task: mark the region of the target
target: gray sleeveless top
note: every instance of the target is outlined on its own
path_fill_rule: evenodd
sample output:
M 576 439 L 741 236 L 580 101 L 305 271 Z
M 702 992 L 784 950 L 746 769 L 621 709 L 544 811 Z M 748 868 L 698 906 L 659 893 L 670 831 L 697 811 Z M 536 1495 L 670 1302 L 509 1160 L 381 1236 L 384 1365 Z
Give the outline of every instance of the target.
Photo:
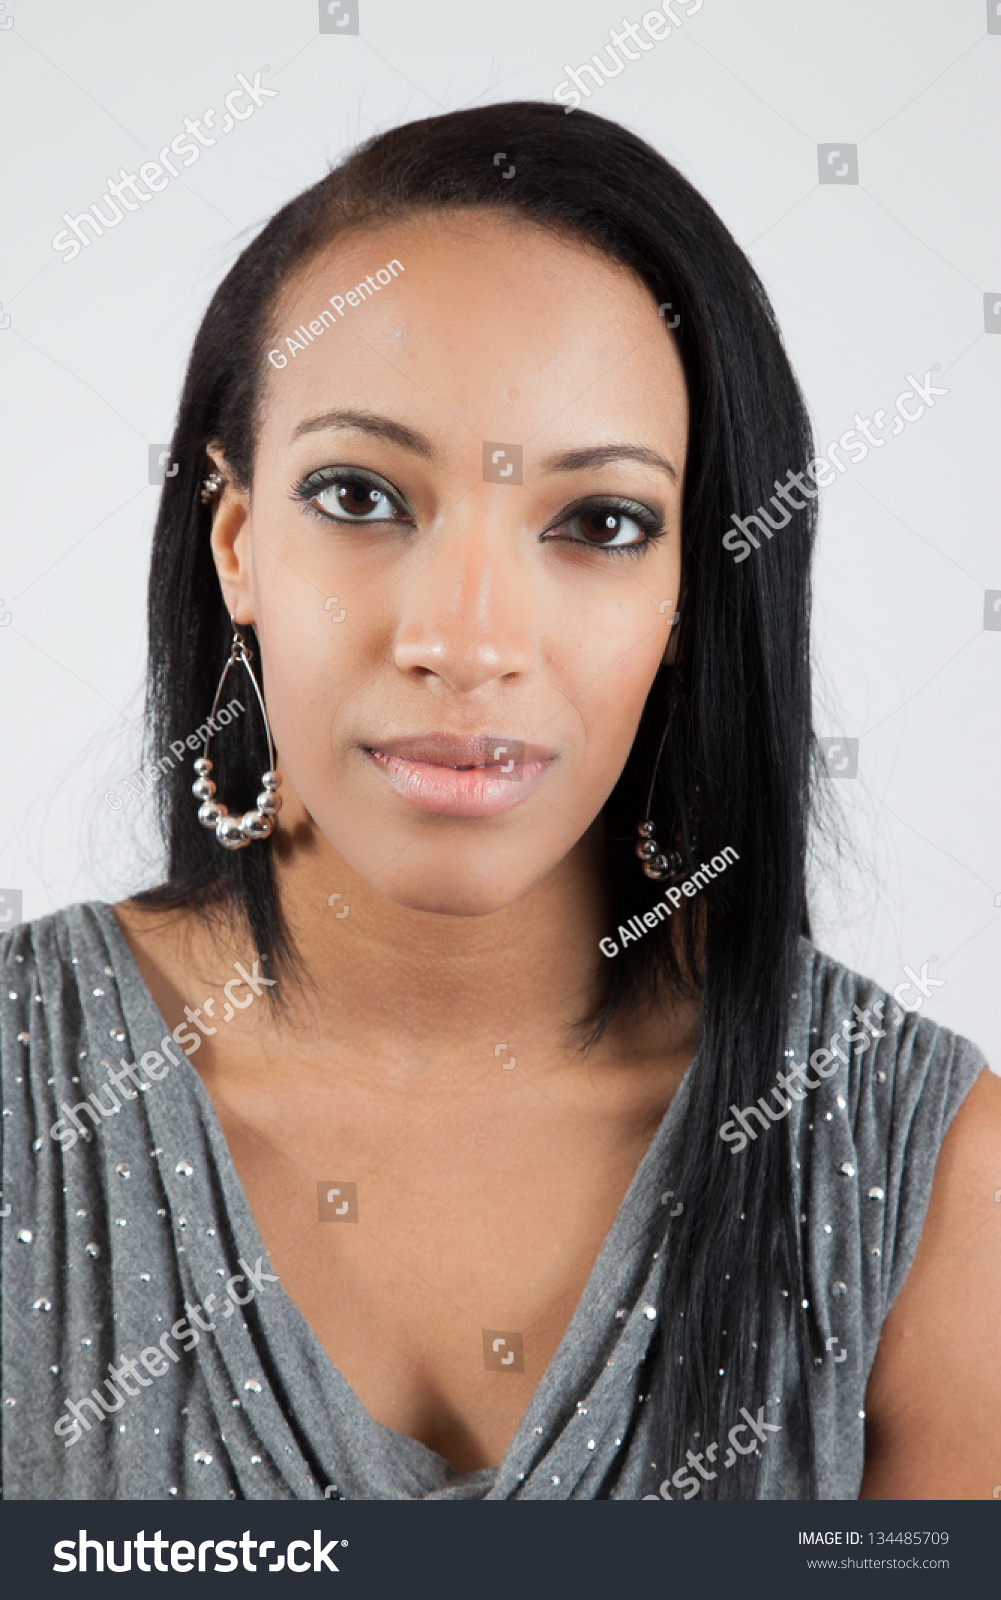
M 663 1259 L 653 1248 L 650 1220 L 682 1201 L 668 1192 L 697 1056 L 634 1177 L 568 1328 L 499 1466 L 463 1475 L 425 1446 L 376 1422 L 354 1394 L 274 1275 L 209 1098 L 186 1057 L 165 1068 L 159 1044 L 168 1034 L 109 906 L 92 902 L 18 927 L 2 936 L 2 1362 L 4 1499 L 105 1499 L 493 1499 L 694 1498 L 743 1454 L 755 1453 L 759 1499 L 808 1498 L 812 1467 L 821 1499 L 856 1499 L 863 1469 L 865 1391 L 881 1327 L 914 1258 L 939 1149 L 951 1119 L 985 1062 L 975 1046 L 921 1016 L 905 1013 L 883 991 L 802 941 L 786 1055 L 791 1067 L 841 1032 L 828 1077 L 772 1103 L 795 1102 L 776 1124 L 745 1114 L 754 1136 L 788 1140 L 792 1150 L 815 1348 L 828 1352 L 809 1376 L 810 1429 L 782 1399 L 794 1393 L 787 1301 L 762 1309 L 774 1326 L 768 1391 L 745 1399 L 723 1438 L 705 1444 L 699 1472 L 662 1456 L 640 1396 L 653 1380 L 644 1362 L 655 1328 Z M 94 1092 L 109 1112 L 73 1144 L 49 1135 L 59 1116 Z M 113 1097 L 106 1063 L 141 1062 L 141 1092 L 125 1076 Z

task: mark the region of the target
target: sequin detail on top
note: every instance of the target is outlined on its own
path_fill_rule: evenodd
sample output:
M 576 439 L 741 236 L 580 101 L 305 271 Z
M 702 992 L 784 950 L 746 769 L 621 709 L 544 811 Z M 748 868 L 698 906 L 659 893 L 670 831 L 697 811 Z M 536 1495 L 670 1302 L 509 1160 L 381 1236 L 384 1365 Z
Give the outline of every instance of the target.
M 73 1107 L 106 1082 L 103 1050 L 120 1033 L 134 1059 L 171 1042 L 109 907 L 90 904 L 0 934 L 4 987 L 20 997 L 0 1007 L 5 1202 L 14 1206 L 10 1229 L 3 1232 L 5 1313 L 13 1347 L 28 1353 L 5 1391 L 30 1450 L 4 1429 L 4 1489 L 11 1499 L 102 1499 L 112 1482 L 130 1499 L 319 1499 L 328 1485 L 343 1499 L 641 1499 L 649 1490 L 653 1461 L 664 1471 L 662 1392 L 685 1367 L 664 1362 L 662 1326 L 684 1327 L 662 1296 L 671 1243 L 665 1243 L 664 1195 L 675 1205 L 687 1110 L 699 1064 L 685 1076 L 630 1185 L 576 1309 L 498 1467 L 460 1474 L 432 1450 L 373 1421 L 279 1283 L 268 1285 L 228 1318 L 220 1311 L 270 1267 L 209 1097 L 187 1059 L 66 1154 L 46 1134 L 64 1100 Z M 811 1356 L 805 1403 L 812 1408 L 813 1455 L 805 1456 L 808 1430 L 783 1423 L 755 1456 L 751 1493 L 762 1499 L 856 1499 L 862 1479 L 865 1386 L 886 1311 L 913 1259 L 944 1130 L 983 1063 L 979 1051 L 922 1016 L 877 1039 L 868 1059 L 846 1061 L 762 1137 L 781 1142 L 806 1264 L 802 1286 L 762 1307 L 771 1359 L 760 1396 L 745 1397 L 749 1416 L 781 1394 L 783 1413 L 794 1410 L 787 1329 L 800 1318 Z M 881 991 L 802 942 L 793 986 L 798 997 L 784 1049 L 800 1059 Z M 83 1395 L 106 1380 L 109 1363 L 156 1348 L 172 1352 L 122 1420 L 108 1418 L 68 1449 L 54 1430 L 64 1394 Z M 713 1369 L 721 1385 L 729 1378 L 730 1361 Z M 702 1497 L 714 1494 L 713 1479 L 700 1479 Z M 188 1304 L 213 1328 L 194 1326 Z

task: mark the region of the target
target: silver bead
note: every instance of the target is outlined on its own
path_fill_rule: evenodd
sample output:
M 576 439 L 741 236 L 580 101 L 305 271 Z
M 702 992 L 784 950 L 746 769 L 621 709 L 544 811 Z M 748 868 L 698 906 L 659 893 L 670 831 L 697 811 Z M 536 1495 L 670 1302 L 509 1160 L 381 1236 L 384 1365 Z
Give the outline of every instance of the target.
M 195 760 L 193 764 L 195 772 L 201 776 L 207 775 L 213 768 L 212 760 L 202 757 Z
M 192 794 L 199 800 L 209 800 L 216 793 L 216 785 L 211 779 L 205 776 L 200 776 L 191 787 Z
M 282 796 L 275 790 L 265 789 L 257 796 L 256 809 L 266 816 L 274 816 L 282 807 Z
M 666 877 L 670 870 L 670 864 L 667 857 L 663 855 L 657 855 L 654 859 L 642 862 L 642 869 L 645 875 L 653 881 L 659 881 Z
M 253 840 L 267 838 L 273 830 L 275 825 L 273 816 L 263 814 L 258 810 L 251 810 L 244 814 L 241 820 L 241 829 L 246 838 Z
M 644 821 L 638 824 L 637 832 L 642 838 L 646 839 L 653 838 L 655 831 L 655 825 L 650 821 Z
M 636 854 L 642 860 L 653 860 L 659 855 L 659 847 L 655 839 L 649 838 L 641 841 L 636 847 Z
M 206 828 L 215 829 L 218 822 L 228 815 L 228 807 L 223 803 L 208 799 L 198 808 L 198 821 Z
M 263 775 L 262 784 L 265 789 L 278 789 L 281 784 L 281 775 L 274 770 L 270 770 Z
M 235 850 L 245 847 L 250 841 L 243 833 L 240 818 L 227 815 L 219 819 L 215 830 L 216 838 L 223 847 L 231 850 Z

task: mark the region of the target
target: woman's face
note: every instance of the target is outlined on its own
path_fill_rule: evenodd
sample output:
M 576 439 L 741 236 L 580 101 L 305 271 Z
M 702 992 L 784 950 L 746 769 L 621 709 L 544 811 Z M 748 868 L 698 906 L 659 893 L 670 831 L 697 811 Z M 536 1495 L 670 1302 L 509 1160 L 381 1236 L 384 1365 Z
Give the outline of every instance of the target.
M 288 364 L 268 367 L 251 492 L 245 496 L 228 483 L 214 518 L 213 547 L 228 610 L 257 629 L 269 715 L 284 781 L 285 822 L 297 814 L 296 798 L 349 867 L 383 896 L 406 907 L 458 915 L 486 914 L 515 900 L 565 858 L 596 817 L 623 769 L 652 680 L 669 644 L 681 581 L 681 502 L 688 428 L 682 365 L 652 296 L 629 272 L 595 251 L 484 209 L 368 227 L 334 243 L 291 284 L 279 306 L 273 347 Z

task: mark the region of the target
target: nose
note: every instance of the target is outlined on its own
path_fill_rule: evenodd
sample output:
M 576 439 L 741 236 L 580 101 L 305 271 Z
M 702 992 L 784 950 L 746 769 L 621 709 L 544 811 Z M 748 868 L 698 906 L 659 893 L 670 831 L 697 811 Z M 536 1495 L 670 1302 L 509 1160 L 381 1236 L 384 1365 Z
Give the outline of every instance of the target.
M 469 693 L 494 681 L 515 678 L 529 671 L 535 659 L 530 555 L 523 543 L 526 533 L 511 526 L 510 511 L 489 501 L 496 495 L 511 495 L 511 489 L 486 489 L 486 498 L 464 506 L 461 525 L 436 530 L 415 558 L 415 567 L 406 585 L 394 645 L 395 662 L 402 672 L 439 680 L 458 693 Z

